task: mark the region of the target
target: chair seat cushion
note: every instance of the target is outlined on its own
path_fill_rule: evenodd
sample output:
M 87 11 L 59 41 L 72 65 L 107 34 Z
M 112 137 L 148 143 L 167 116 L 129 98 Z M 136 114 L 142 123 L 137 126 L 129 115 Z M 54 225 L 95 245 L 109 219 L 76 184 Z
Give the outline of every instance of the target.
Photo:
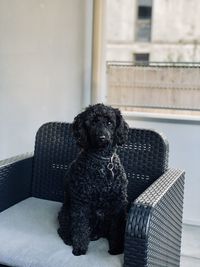
M 123 263 L 123 255 L 111 256 L 108 252 L 108 243 L 106 239 L 98 239 L 100 240 L 90 242 L 87 254 L 82 256 L 74 256 L 72 253 L 72 248 L 64 244 L 57 233 L 58 224 L 57 219 L 57 215 L 62 203 L 35 198 L 29 198 L 0 213 L 0 263 L 11 266 L 24 267 L 67 267 L 121 267 Z

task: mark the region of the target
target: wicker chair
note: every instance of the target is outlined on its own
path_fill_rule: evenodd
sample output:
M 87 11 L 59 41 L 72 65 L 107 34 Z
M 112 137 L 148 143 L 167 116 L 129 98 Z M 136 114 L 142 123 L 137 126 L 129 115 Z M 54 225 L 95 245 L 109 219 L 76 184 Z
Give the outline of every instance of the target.
M 129 138 L 126 144 L 117 150 L 124 165 L 129 181 L 128 194 L 131 205 L 128 217 L 125 236 L 125 248 L 123 262 L 113 265 L 114 266 L 134 267 L 155 266 L 164 267 L 168 266 L 173 267 L 180 265 L 180 257 L 182 222 L 183 201 L 184 187 L 184 172 L 180 170 L 168 168 L 168 143 L 161 135 L 154 131 L 141 129 L 130 129 Z M 43 125 L 38 131 L 36 136 L 35 149 L 34 155 L 24 155 L 0 162 L 0 240 L 1 244 L 0 253 L 0 266 L 44 266 L 37 263 L 37 258 L 32 260 L 35 264 L 24 263 L 23 258 L 17 259 L 12 259 L 12 252 L 16 247 L 9 251 L 9 260 L 4 259 L 2 249 L 7 241 L 12 243 L 12 240 L 2 240 L 1 233 L 1 217 L 5 215 L 10 211 L 18 204 L 31 197 L 59 202 L 63 201 L 63 177 L 70 162 L 75 158 L 78 151 L 70 129 L 70 124 L 53 122 Z M 52 266 L 56 266 L 60 267 L 63 265 L 51 265 L 46 263 L 45 267 Z M 106 267 L 111 265 L 104 264 L 102 266 Z M 108 259 L 111 257 L 118 257 L 108 255 Z M 63 244 L 63 248 L 68 247 Z M 82 259 L 87 256 L 81 256 Z M 14 231 L 11 236 L 15 235 Z M 78 257 L 70 256 L 77 259 Z

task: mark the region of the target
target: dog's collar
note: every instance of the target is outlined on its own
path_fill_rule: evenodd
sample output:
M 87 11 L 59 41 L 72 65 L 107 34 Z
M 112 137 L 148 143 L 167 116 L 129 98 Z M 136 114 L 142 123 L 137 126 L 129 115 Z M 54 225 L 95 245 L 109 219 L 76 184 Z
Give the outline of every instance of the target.
M 98 160 L 103 160 L 106 164 L 107 162 L 107 168 L 110 172 L 111 170 L 112 176 L 113 178 L 114 176 L 114 171 L 113 173 L 114 165 L 114 160 L 117 155 L 116 150 L 118 149 L 116 148 L 115 147 L 114 151 L 110 157 L 106 157 L 99 155 L 95 153 L 88 153 L 87 156 L 93 160 L 95 160 L 93 159 L 100 161 Z
M 111 156 L 107 157 L 100 155 L 94 152 L 92 153 L 87 153 L 87 156 L 92 159 L 95 159 L 100 160 L 113 162 L 113 161 L 117 154 L 117 152 L 116 154 L 117 148 L 114 148 L 114 151 Z
M 112 175 L 113 178 L 114 176 L 114 171 L 113 173 L 114 165 L 114 159 L 116 155 L 116 149 L 115 151 L 112 156 L 111 155 L 110 161 L 107 165 L 107 169 L 111 171 Z

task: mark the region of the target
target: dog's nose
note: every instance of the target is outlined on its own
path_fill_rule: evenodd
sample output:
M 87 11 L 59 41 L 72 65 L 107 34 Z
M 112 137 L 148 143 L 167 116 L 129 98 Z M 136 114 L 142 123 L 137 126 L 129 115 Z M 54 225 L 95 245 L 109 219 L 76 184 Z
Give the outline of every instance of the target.
M 99 137 L 101 141 L 102 139 L 102 141 L 105 140 L 106 137 L 104 136 L 106 135 L 103 135 Z

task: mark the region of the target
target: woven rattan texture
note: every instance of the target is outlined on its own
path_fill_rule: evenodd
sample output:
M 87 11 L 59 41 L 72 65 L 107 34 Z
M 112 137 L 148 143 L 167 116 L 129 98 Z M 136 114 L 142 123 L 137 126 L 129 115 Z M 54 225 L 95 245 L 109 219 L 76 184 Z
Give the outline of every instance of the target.
M 151 218 L 150 223 L 148 238 L 148 251 L 147 255 L 148 261 L 148 267 L 157 267 L 155 266 L 164 267 L 176 267 L 180 266 L 180 259 L 182 220 L 183 201 L 184 179 L 183 174 L 180 179 L 173 185 L 161 199 L 153 209 Z M 173 175 L 172 173 L 168 175 Z
M 125 169 L 129 181 L 128 190 L 129 200 L 132 201 L 136 198 L 147 188 L 159 177 L 167 170 L 168 164 L 168 143 L 161 135 L 154 131 L 141 129 L 130 129 L 127 143 L 122 147 L 118 149 L 118 152 Z
M 78 151 L 75 141 L 72 135 L 70 124 L 64 123 L 58 123 L 48 123 L 42 126 L 37 133 L 35 146 L 34 161 L 33 195 L 34 196 L 59 201 L 63 201 L 63 178 L 71 161 L 75 158 Z M 129 182 L 128 193 L 131 200 L 135 199 L 154 181 L 166 171 L 168 160 L 168 146 L 166 141 L 156 132 L 148 130 L 130 129 L 127 143 L 122 147 L 117 149 L 126 172 Z
M 179 170 L 170 169 L 162 176 L 142 194 L 140 195 L 132 205 L 129 213 L 126 230 L 125 255 L 125 267 L 130 266 L 135 267 L 139 266 L 152 267 L 178 267 L 180 263 L 180 253 L 181 241 L 182 219 L 183 203 L 184 187 L 184 172 Z M 135 248 L 137 242 L 140 242 L 140 249 L 137 253 L 137 247 Z M 144 254 L 143 260 L 146 260 L 141 263 L 140 254 Z M 134 250 L 136 255 L 132 256 Z
M 63 187 L 64 181 L 63 179 L 68 168 L 70 163 L 74 160 L 78 152 L 78 149 L 72 136 L 70 124 L 62 123 L 47 123 L 42 126 L 38 131 L 36 137 L 34 159 L 34 168 L 32 190 L 32 195 L 36 197 L 58 201 L 63 201 Z
M 3 161 L 0 162 L 0 212 L 9 207 L 26 198 L 30 196 L 31 192 L 32 165 L 32 158 L 31 156 L 27 154 L 28 155 L 23 155 Z
M 124 267 L 144 267 L 148 265 L 146 265 L 147 259 L 147 254 L 145 249 L 143 248 L 146 248 L 146 241 L 145 239 L 133 238 L 129 236 L 129 237 L 126 238 L 125 247 L 125 252 L 127 251 L 126 255 L 124 259 Z M 131 247 L 131 252 L 130 250 Z

